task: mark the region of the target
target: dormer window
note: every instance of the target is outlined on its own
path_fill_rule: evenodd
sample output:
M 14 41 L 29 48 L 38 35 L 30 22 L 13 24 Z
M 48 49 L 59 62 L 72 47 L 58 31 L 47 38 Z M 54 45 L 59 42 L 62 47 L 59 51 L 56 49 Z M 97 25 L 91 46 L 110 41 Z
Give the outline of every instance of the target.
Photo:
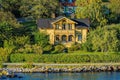
M 59 24 L 56 24 L 55 29 L 58 30 L 59 28 Z

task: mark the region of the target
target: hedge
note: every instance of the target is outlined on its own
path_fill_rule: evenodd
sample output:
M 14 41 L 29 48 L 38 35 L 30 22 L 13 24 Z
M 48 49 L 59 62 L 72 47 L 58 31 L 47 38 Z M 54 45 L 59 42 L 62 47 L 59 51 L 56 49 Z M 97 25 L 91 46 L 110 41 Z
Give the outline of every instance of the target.
M 10 62 L 28 62 L 43 63 L 85 63 L 89 62 L 96 63 L 101 62 L 99 63 L 106 62 L 120 62 L 120 55 L 114 54 L 107 55 L 101 54 L 45 54 L 41 55 L 37 54 L 11 54 L 10 58 Z

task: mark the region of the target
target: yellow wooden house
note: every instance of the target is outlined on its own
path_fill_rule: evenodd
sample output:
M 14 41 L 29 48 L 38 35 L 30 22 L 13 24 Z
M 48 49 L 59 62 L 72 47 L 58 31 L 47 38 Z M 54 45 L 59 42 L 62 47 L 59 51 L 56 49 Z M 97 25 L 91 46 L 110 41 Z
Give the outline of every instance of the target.
M 39 28 L 40 32 L 43 32 L 47 34 L 48 36 L 49 34 L 49 39 L 50 43 L 54 45 L 54 44 L 58 44 L 59 43 L 63 44 L 68 47 L 72 45 L 70 44 L 76 43 L 74 42 L 80 43 L 84 43 L 86 40 L 87 35 L 90 24 L 89 25 L 89 20 L 87 19 L 70 19 L 62 16 L 58 16 L 60 17 L 57 17 L 53 19 L 39 19 L 37 22 L 37 24 Z

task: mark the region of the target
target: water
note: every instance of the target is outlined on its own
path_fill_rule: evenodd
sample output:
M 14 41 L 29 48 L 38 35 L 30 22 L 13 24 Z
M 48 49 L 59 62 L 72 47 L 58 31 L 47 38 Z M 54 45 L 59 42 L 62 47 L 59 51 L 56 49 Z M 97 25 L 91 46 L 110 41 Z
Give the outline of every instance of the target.
M 120 72 L 101 72 L 99 73 L 24 73 L 26 74 L 22 73 L 16 73 L 19 75 L 24 77 L 22 78 L 13 78 L 1 79 L 4 80 L 120 80 Z

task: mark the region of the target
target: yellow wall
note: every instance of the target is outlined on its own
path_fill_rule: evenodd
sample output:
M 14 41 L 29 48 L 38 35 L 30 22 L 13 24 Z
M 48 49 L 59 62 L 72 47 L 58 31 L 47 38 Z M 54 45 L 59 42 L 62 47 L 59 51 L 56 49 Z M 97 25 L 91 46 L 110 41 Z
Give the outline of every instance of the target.
M 40 32 L 43 32 L 49 35 L 50 39 L 50 43 L 53 44 L 55 43 L 55 36 L 58 35 L 61 37 L 62 35 L 66 35 L 67 36 L 67 40 L 69 35 L 73 35 L 73 40 L 74 41 L 65 43 L 66 46 L 70 46 L 70 44 L 74 43 L 72 42 L 84 43 L 86 41 L 87 31 L 89 29 L 85 28 L 75 29 L 75 25 L 76 23 L 68 19 L 64 18 L 65 19 L 61 19 L 61 20 L 54 23 L 52 23 L 53 27 L 53 29 L 40 29 Z M 72 30 L 67 30 L 69 29 L 63 30 L 62 29 L 62 21 L 65 20 L 66 20 L 66 23 L 71 23 L 72 25 Z M 78 41 L 78 34 L 81 33 L 82 35 L 82 40 L 80 41 Z M 60 28 L 59 26 L 59 30 L 56 30 L 55 27 L 56 24 L 59 24 Z
M 80 43 L 84 43 L 86 41 L 87 33 L 87 28 L 82 28 L 80 29 L 76 29 L 76 33 L 77 32 L 76 35 L 76 42 Z M 80 41 L 78 41 L 78 34 L 77 33 L 81 33 L 82 35 L 82 40 Z

